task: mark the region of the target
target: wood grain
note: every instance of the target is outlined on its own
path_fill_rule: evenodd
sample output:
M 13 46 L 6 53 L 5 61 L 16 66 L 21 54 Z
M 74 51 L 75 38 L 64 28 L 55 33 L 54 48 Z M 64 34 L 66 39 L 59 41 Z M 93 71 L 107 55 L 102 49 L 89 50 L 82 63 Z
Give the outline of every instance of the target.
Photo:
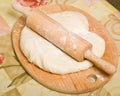
M 74 73 L 63 75 L 59 75 L 50 73 L 43 70 L 34 65 L 29 62 L 28 61 L 21 51 L 20 48 L 19 41 L 20 43 L 20 34 L 22 30 L 25 25 L 25 17 L 23 16 L 18 20 L 13 28 L 12 33 L 12 40 L 14 49 L 17 56 L 21 64 L 28 73 L 37 81 L 41 84 L 47 87 L 56 91 L 67 93 L 83 93 L 87 92 L 92 91 L 102 86 L 109 81 L 112 76 L 108 75 L 95 67 L 94 66 L 86 70 Z M 104 28 L 97 20 L 93 18 L 89 15 L 83 11 L 74 7 L 70 6 L 62 5 L 46 5 L 39 8 L 42 10 L 48 13 L 52 13 L 59 12 L 67 10 L 68 11 L 76 11 L 81 13 L 85 15 L 87 18 L 89 22 L 90 26 L 90 31 L 92 31 L 103 37 L 106 42 L 106 47 L 104 55 L 102 58 L 106 60 L 111 63 L 117 67 L 118 61 L 117 51 L 114 43 L 107 32 Z M 92 81 L 90 80 L 93 79 Z

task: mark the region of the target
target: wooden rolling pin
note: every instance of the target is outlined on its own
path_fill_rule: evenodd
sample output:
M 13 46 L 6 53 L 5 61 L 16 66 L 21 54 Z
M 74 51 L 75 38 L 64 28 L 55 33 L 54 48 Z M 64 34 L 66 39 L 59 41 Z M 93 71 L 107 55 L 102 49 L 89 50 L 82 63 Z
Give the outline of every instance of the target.
M 28 11 L 24 9 L 24 7 L 17 3 L 14 3 L 13 6 L 16 10 L 23 13 L 27 17 L 26 20 L 26 25 L 43 37 L 53 44 L 57 47 L 59 48 L 67 54 L 78 61 L 84 61 L 82 60 L 87 59 L 91 61 L 97 67 L 105 72 L 109 74 L 113 74 L 116 70 L 116 67 L 111 64 L 108 62 L 94 55 L 91 51 L 92 45 L 88 42 L 79 36 L 73 33 L 69 32 L 60 24 L 48 16 L 43 12 L 36 8 L 31 11 Z M 76 46 L 78 47 L 73 47 Z

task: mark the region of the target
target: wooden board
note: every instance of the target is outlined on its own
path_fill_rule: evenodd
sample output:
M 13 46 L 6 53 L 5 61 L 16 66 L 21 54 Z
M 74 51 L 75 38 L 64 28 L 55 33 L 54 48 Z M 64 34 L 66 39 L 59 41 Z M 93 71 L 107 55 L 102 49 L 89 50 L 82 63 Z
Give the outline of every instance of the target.
M 47 72 L 30 63 L 23 54 L 20 49 L 20 44 L 19 46 L 20 38 L 20 34 L 22 30 L 25 25 L 25 17 L 23 16 L 17 21 L 12 31 L 12 36 L 13 46 L 16 54 L 21 64 L 28 73 L 37 81 L 48 88 L 52 89 L 56 91 L 67 93 L 83 93 L 87 92 L 92 91 L 102 86 L 109 81 L 112 76 L 108 75 L 95 67 L 94 66 L 86 70 L 74 73 L 63 75 L 58 75 Z M 108 61 L 113 64 L 117 67 L 118 61 L 117 51 L 114 43 L 107 32 L 104 28 L 97 20 L 93 18 L 89 15 L 83 11 L 74 7 L 70 6 L 62 5 L 47 5 L 40 7 L 40 9 L 47 12 L 48 13 L 52 13 L 64 11 L 68 10 L 72 11 L 76 11 L 84 14 L 87 18 L 89 22 L 90 26 L 90 31 L 92 31 L 103 37 L 106 42 L 106 47 L 104 56 L 102 58 Z

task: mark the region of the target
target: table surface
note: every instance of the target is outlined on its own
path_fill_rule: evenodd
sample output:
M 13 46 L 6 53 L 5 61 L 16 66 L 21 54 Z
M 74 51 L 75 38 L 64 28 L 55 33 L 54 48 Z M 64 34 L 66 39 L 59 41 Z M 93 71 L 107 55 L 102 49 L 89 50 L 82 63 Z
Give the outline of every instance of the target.
M 110 34 L 116 44 L 116 45 L 118 49 L 118 54 L 119 62 L 118 66 L 117 71 L 110 81 L 103 87 L 100 88 L 92 92 L 81 94 L 66 94 L 57 92 L 49 89 L 40 84 L 30 77 L 25 71 L 20 64 L 15 55 L 14 51 L 12 47 L 11 37 L 11 33 L 10 32 L 5 35 L 0 35 L 0 51 L 0 55 L 2 54 L 4 55 L 4 59 L 3 63 L 0 64 L 0 96 L 120 96 L 120 71 L 120 26 L 120 12 L 114 7 L 105 0 L 48 0 L 48 4 L 54 4 L 58 3 L 60 4 L 64 3 L 69 5 L 77 7 L 87 12 L 103 24 Z M 0 20 L 2 17 L 2 22 L 6 22 L 6 26 L 8 23 L 8 30 L 12 30 L 12 28 L 14 25 L 16 21 L 21 15 L 12 9 L 11 4 L 12 0 L 1 0 L 0 7 Z M 2 26 L 0 26 L 0 29 L 3 29 L 2 28 Z M 0 33 L 1 34 L 2 31 L 0 30 Z

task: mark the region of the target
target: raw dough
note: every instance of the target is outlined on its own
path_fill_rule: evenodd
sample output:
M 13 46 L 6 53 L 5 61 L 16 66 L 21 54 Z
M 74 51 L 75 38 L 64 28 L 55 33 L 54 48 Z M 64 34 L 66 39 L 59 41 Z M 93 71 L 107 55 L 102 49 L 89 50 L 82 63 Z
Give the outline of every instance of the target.
M 78 62 L 67 55 L 59 49 L 49 42 L 37 34 L 27 27 L 24 27 L 24 28 L 21 33 L 20 44 L 21 49 L 22 51 L 29 61 L 30 62 L 36 65 L 46 71 L 51 72 L 57 74 L 65 74 L 87 69 L 92 66 L 92 63 L 86 60 L 85 60 L 82 62 Z M 100 57 L 103 56 L 105 48 L 105 43 L 103 39 L 94 33 L 88 31 L 89 27 L 88 21 L 87 21 L 86 17 L 81 14 L 77 12 L 67 11 L 64 12 L 51 14 L 48 15 L 51 17 L 56 20 L 64 26 L 69 32 L 73 32 L 79 35 L 91 43 L 93 46 L 92 50 L 94 54 L 95 54 Z

